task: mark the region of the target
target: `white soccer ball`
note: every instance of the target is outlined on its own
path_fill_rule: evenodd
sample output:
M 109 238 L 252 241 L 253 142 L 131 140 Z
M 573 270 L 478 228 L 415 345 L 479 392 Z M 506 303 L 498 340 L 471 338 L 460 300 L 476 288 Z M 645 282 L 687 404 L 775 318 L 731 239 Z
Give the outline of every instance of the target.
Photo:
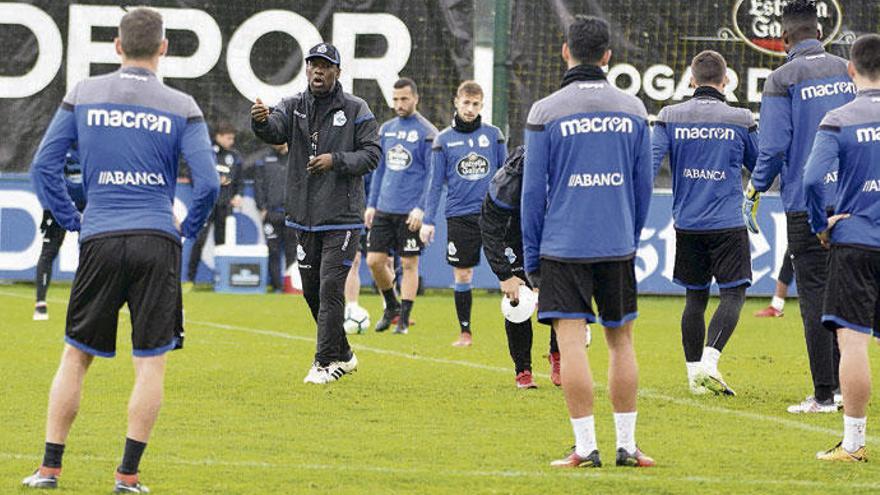
M 346 307 L 345 312 L 345 318 L 343 324 L 346 334 L 361 334 L 367 331 L 370 325 L 370 315 L 366 309 L 358 305 L 354 305 Z

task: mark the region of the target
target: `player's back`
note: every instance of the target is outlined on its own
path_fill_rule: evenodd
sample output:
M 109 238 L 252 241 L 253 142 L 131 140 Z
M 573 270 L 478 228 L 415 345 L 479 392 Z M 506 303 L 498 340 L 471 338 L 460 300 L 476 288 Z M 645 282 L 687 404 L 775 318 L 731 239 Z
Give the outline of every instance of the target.
M 108 232 L 152 230 L 165 232 L 177 237 L 172 212 L 179 156 L 188 124 L 203 120 L 201 112 L 190 96 L 167 87 L 150 71 L 134 67 L 124 67 L 114 72 L 82 81 L 66 96 L 64 104 L 74 112 L 87 206 L 83 216 L 81 239 Z
M 635 251 L 637 232 L 647 210 L 639 211 L 638 201 L 649 201 L 652 175 L 650 161 L 650 138 L 645 107 L 640 100 L 619 90 L 604 80 L 574 82 L 534 104 L 529 115 L 526 131 L 526 159 L 523 188 L 523 209 L 524 237 L 534 222 L 527 219 L 526 209 L 543 208 L 542 189 L 546 188 L 546 206 L 540 240 L 540 255 L 563 259 L 602 259 L 631 256 Z M 590 234 L 590 242 L 584 242 L 584 234 Z
M 788 119 L 775 119 L 771 122 L 762 122 L 761 133 L 761 149 L 765 149 L 765 142 L 784 141 L 790 134 L 790 146 L 785 152 L 786 159 L 781 175 L 781 190 L 786 211 L 797 212 L 806 210 L 802 189 L 803 171 L 820 123 L 826 113 L 851 101 L 855 97 L 856 89 L 847 72 L 847 60 L 826 52 L 819 40 L 807 40 L 796 45 L 789 54 L 789 61 L 771 73 L 764 86 L 761 111 L 762 115 L 772 113 L 778 116 L 787 115 Z M 826 197 L 833 198 L 834 184 L 829 184 Z
M 880 248 L 880 90 L 861 91 L 856 100 L 828 114 L 821 124 L 821 130 L 833 134 L 838 142 L 840 159 L 838 177 L 838 191 L 835 212 L 850 214 L 848 219 L 838 222 L 832 231 L 832 238 L 835 243 L 858 245 Z
M 662 109 L 655 124 L 654 143 L 654 164 L 656 172 L 663 154 L 668 150 L 670 167 L 672 174 L 673 202 L 673 215 L 676 228 L 687 230 L 713 230 L 744 227 L 741 212 L 742 194 L 741 167 L 753 168 L 756 157 L 756 143 L 753 134 L 757 128 L 750 110 L 730 107 L 721 93 L 715 90 L 700 91 L 690 100 Z

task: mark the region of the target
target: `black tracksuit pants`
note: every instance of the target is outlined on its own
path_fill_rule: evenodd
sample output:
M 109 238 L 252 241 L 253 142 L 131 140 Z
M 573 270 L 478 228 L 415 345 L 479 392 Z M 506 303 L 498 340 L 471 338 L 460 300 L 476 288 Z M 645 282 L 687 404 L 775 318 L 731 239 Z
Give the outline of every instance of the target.
M 829 252 L 822 248 L 817 238 L 810 230 L 806 213 L 787 213 L 788 247 L 792 259 L 799 298 L 799 304 L 804 327 L 805 337 L 814 389 L 814 395 L 819 402 L 833 398 L 833 391 L 839 387 L 839 364 L 840 356 L 835 333 L 827 330 L 821 323 L 821 318 L 827 274 L 826 267 Z
M 304 296 L 317 325 L 317 341 L 315 359 L 320 365 L 325 366 L 335 361 L 346 361 L 351 359 L 352 352 L 343 327 L 345 302 L 344 293 L 345 282 L 359 246 L 360 229 L 332 230 L 317 232 L 297 230 L 297 257 L 303 288 Z
M 212 223 L 214 227 L 214 246 L 225 244 L 225 235 L 226 217 L 233 213 L 233 209 L 228 200 L 224 201 L 225 198 L 221 198 L 215 205 L 201 230 L 200 230 L 192 249 L 190 253 L 187 276 L 189 281 L 194 281 L 205 243 L 210 229 Z
M 268 264 L 269 280 L 270 284 L 274 290 L 283 290 L 283 278 L 286 268 L 282 261 L 282 256 L 288 252 L 287 245 L 294 241 L 288 239 L 288 229 L 285 225 L 284 217 L 284 213 L 279 211 L 269 211 L 263 223 L 264 234 L 268 250 Z M 294 258 L 288 257 L 286 262 L 291 263 Z
M 51 280 L 54 262 L 59 252 L 65 238 L 66 232 L 62 226 L 57 223 L 49 210 L 44 210 L 43 220 L 41 226 L 41 231 L 43 235 L 43 242 L 36 269 L 36 302 L 45 302 L 48 289 Z

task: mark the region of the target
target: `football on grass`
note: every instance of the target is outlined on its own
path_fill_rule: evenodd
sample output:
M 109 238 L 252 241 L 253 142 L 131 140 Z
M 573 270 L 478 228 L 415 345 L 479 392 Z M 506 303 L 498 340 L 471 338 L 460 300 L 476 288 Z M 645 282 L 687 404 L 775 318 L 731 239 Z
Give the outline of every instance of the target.
M 344 329 L 347 334 L 360 334 L 366 332 L 366 331 L 370 325 L 370 316 L 366 309 L 360 306 L 352 306 L 345 309 L 345 317 L 343 325 Z

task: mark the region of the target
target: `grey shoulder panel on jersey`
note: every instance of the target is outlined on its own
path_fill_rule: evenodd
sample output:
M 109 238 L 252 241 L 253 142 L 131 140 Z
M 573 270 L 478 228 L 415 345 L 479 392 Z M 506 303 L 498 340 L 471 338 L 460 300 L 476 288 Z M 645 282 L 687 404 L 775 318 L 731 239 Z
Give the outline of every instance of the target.
M 831 54 L 825 53 L 820 55 L 800 57 L 790 61 L 772 72 L 765 82 L 764 93 L 769 96 L 788 96 L 788 91 L 790 87 L 806 81 L 823 79 L 835 76 L 844 75 L 848 77 L 846 60 Z
M 541 126 L 545 124 L 573 114 L 607 112 L 618 112 L 630 114 L 647 120 L 647 112 L 641 100 L 614 87 L 605 81 L 584 81 L 572 83 L 534 104 L 528 117 L 528 126 Z
M 661 111 L 662 121 L 668 124 L 716 124 L 738 126 L 748 129 L 755 125 L 751 112 L 746 109 L 736 108 L 716 99 L 708 99 L 694 98 L 685 102 L 666 107 Z
M 201 117 L 202 113 L 198 106 L 190 95 L 166 86 L 153 75 L 145 76 L 138 74 L 128 74 L 121 71 L 116 71 L 112 73 L 87 79 L 82 82 L 76 95 L 75 105 L 100 104 L 112 104 L 140 106 L 180 116 L 188 119 Z
M 880 104 L 866 104 L 864 97 L 860 97 L 842 106 L 828 112 L 821 122 L 821 127 L 837 127 L 837 128 L 862 125 L 867 124 L 880 124 Z

